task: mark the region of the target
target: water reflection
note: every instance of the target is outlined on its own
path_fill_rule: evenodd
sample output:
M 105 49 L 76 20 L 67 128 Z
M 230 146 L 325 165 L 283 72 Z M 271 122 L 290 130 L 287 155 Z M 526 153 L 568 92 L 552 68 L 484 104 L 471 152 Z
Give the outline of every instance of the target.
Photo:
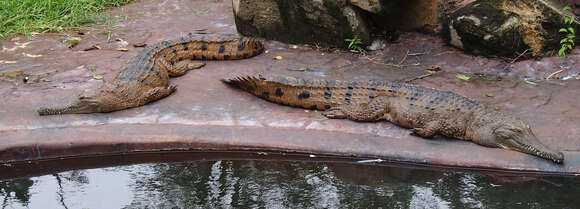
M 10 180 L 0 181 L 0 194 L 2 197 L 2 208 L 6 208 L 8 206 L 13 202 L 17 202 L 25 206 L 26 206 L 29 201 L 30 197 L 29 190 L 32 185 L 33 185 L 33 181 L 29 179 L 16 179 Z
M 214 161 L 206 162 L 145 164 L 108 168 L 71 171 L 36 177 L 6 180 L 0 181 L 0 199 L 3 208 L 573 208 L 580 204 L 577 197 L 580 191 L 580 179 L 571 177 L 548 178 L 514 177 L 509 178 L 470 172 L 450 172 L 382 166 L 373 166 L 333 163 L 282 161 L 262 161 L 244 160 L 242 161 Z

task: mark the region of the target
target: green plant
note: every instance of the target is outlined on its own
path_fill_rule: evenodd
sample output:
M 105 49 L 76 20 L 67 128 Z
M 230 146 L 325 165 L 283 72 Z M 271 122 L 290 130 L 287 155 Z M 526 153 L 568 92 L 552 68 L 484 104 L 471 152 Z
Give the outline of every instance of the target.
M 0 0 L 0 39 L 3 40 L 13 35 L 24 34 L 28 36 L 34 33 L 53 32 L 62 32 L 66 30 L 78 28 L 87 23 L 93 23 L 102 16 L 105 9 L 120 6 L 137 0 Z
M 574 17 L 566 15 L 563 21 L 565 25 L 564 27 L 559 29 L 559 33 L 564 33 L 565 38 L 562 38 L 560 42 L 561 46 L 560 50 L 558 52 L 558 56 L 565 57 L 567 52 L 572 50 L 573 49 L 575 45 L 574 40 L 576 37 L 574 28 L 572 27 L 574 22 Z M 571 7 L 567 5 L 567 6 L 563 7 L 562 11 L 568 11 L 572 9 Z
M 356 37 L 355 37 L 351 39 L 344 39 L 348 44 L 348 49 L 349 49 L 354 52 L 363 53 L 364 51 L 364 49 L 362 47 L 362 40 Z

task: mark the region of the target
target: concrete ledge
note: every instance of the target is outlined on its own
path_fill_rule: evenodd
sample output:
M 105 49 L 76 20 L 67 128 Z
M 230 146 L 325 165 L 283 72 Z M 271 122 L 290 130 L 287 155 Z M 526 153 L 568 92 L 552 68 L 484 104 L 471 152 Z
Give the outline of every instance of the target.
M 508 172 L 544 172 L 568 175 L 580 174 L 580 152 L 566 152 L 566 164 L 557 165 L 545 160 L 511 151 L 487 148 L 467 142 L 443 139 L 426 140 L 420 139 L 404 139 L 329 132 L 324 131 L 301 130 L 289 128 L 266 128 L 215 126 L 195 126 L 166 124 L 152 125 L 135 125 L 106 125 L 66 128 L 45 128 L 29 131 L 25 135 L 20 131 L 3 132 L 4 142 L 0 148 L 0 157 L 2 164 L 20 161 L 31 161 L 55 158 L 118 154 L 136 152 L 177 151 L 224 151 L 231 150 L 295 152 L 363 158 L 376 158 L 388 161 L 397 161 L 439 166 L 502 170 Z

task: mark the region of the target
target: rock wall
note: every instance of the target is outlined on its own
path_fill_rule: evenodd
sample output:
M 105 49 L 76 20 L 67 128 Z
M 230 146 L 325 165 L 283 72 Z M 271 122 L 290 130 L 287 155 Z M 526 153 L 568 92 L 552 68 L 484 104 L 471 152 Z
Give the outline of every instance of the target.
M 535 57 L 554 54 L 552 53 L 560 47 L 559 42 L 562 37 L 558 30 L 563 27 L 568 27 L 561 22 L 563 17 L 561 0 L 397 0 L 254 0 L 233 0 L 235 21 L 239 32 L 248 36 L 257 36 L 289 43 L 308 43 L 322 46 L 345 47 L 344 39 L 356 37 L 362 39 L 364 45 L 370 44 L 371 41 L 387 31 L 420 31 L 443 35 L 452 45 L 472 53 L 495 57 L 515 57 L 526 52 Z M 580 30 L 576 24 L 576 30 Z
M 362 39 L 365 44 L 369 43 L 373 33 L 379 34 L 385 30 L 420 30 L 434 32 L 440 30 L 440 0 L 412 0 L 406 1 L 396 0 L 280 0 L 233 0 L 234 14 L 238 31 L 244 35 L 255 36 L 292 43 L 308 43 L 328 46 L 345 47 L 344 39 L 355 37 Z M 445 2 L 457 2 L 464 2 L 461 0 L 445 0 Z

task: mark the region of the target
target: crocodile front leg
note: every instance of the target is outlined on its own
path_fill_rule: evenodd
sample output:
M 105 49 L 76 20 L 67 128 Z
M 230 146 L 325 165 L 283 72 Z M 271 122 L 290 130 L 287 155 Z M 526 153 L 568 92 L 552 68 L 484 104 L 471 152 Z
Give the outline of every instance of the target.
M 143 94 L 139 100 L 140 105 L 142 105 L 158 100 L 168 96 L 173 93 L 176 89 L 176 86 L 170 86 L 168 87 L 156 87 L 152 89 L 149 90 Z
M 354 121 L 369 122 L 376 121 L 384 119 L 384 115 L 388 114 L 388 102 L 380 97 L 374 98 L 374 100 L 367 104 L 365 103 L 359 104 L 357 103 L 338 106 L 329 108 L 329 109 L 322 113 L 325 117 L 333 119 L 342 119 L 346 118 Z

